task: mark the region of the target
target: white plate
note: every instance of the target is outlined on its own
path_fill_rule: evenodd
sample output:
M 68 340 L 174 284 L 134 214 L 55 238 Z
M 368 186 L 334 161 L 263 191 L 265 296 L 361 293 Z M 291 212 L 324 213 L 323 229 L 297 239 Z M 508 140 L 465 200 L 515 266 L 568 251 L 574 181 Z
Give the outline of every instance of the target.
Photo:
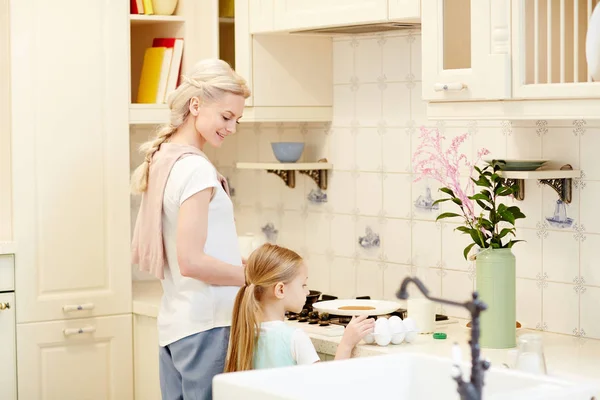
M 373 315 L 373 316 L 389 314 L 403 307 L 402 305 L 396 302 L 391 301 L 377 300 L 353 299 L 342 300 L 338 299 L 338 300 L 321 301 L 313 304 L 313 308 L 321 313 L 326 312 L 333 315 L 349 316 L 360 315 Z M 373 307 L 373 309 L 365 310 L 341 310 L 338 308 L 347 306 L 362 306 Z

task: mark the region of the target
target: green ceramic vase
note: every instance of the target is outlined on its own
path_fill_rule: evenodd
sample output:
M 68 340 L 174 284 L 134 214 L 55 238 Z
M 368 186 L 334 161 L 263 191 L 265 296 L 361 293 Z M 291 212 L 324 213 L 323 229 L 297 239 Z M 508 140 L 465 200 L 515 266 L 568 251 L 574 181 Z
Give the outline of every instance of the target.
M 482 348 L 490 348 L 499 349 L 512 348 L 516 346 L 516 259 L 510 248 L 485 249 L 476 255 L 476 289 L 481 300 L 487 304 L 488 309 L 481 313 L 481 331 L 480 344 Z

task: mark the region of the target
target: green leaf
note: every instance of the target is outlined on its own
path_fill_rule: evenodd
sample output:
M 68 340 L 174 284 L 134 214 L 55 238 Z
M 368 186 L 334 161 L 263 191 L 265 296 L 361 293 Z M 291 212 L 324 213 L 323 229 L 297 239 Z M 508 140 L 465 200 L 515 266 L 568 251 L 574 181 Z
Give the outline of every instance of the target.
M 463 202 L 458 198 L 454 197 L 453 199 L 452 197 L 452 201 L 456 204 L 460 206 L 464 205 L 463 204 Z
M 477 166 L 472 167 L 480 174 L 482 174 L 482 170 Z
M 446 187 L 443 187 L 439 189 L 440 191 L 449 195 L 453 197 L 456 197 L 452 190 Z
M 514 216 L 510 211 L 506 210 L 505 210 L 501 213 L 499 213 L 502 218 L 502 220 L 509 222 L 510 222 L 513 226 L 515 222 L 515 218 Z
M 451 200 L 451 198 L 443 198 L 441 199 L 436 200 L 431 204 L 433 205 L 437 204 Z
M 490 188 L 492 186 L 490 182 L 484 178 L 482 177 L 480 177 L 480 178 L 476 180 L 473 178 L 471 178 L 474 183 L 478 186 L 486 187 Z
M 525 214 L 524 214 L 520 211 L 519 207 L 515 206 L 510 206 L 512 207 L 508 207 L 507 210 L 512 213 L 515 218 L 515 219 L 519 219 L 526 218 Z
M 479 233 L 476 229 L 472 229 L 470 233 L 472 240 L 480 247 L 486 247 L 484 244 L 482 237 L 480 235 L 480 231 Z
M 472 229 L 464 226 L 457 226 L 459 227 L 455 228 L 457 230 L 464 233 L 470 234 L 471 230 Z
M 505 236 L 510 233 L 511 234 L 514 236 L 515 236 L 515 232 L 514 228 L 504 228 L 498 235 L 497 237 L 499 238 L 503 238 Z
M 466 261 L 468 259 L 468 255 L 473 246 L 475 246 L 476 243 L 471 243 L 464 249 L 463 254 Z
M 491 207 L 490 206 L 485 204 L 481 201 L 480 200 L 476 200 L 477 204 L 484 210 L 487 211 L 491 209 Z
M 489 201 L 490 199 L 488 194 L 487 196 L 487 192 L 486 190 L 486 194 L 482 193 L 477 193 L 472 196 L 469 197 L 469 199 L 474 200 L 480 200 Z
M 512 248 L 514 244 L 519 242 L 523 242 L 525 240 L 512 240 L 508 243 L 507 247 L 510 248 Z
M 495 194 L 498 196 L 506 196 L 510 195 L 514 193 L 514 190 L 510 187 L 500 187 L 495 190 Z
M 440 214 L 436 219 L 436 221 L 441 219 L 453 217 L 460 217 L 460 215 L 456 213 L 448 212 L 447 212 Z

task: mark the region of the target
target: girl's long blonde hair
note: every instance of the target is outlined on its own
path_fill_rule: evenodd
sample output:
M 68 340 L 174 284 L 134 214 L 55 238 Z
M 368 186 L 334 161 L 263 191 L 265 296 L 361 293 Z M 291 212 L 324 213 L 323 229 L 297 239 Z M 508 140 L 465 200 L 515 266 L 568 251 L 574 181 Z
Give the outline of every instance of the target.
M 181 84 L 167 96 L 167 103 L 170 110 L 170 122 L 161 126 L 158 130 L 155 138 L 148 141 L 140 146 L 140 152 L 145 155 L 143 163 L 139 165 L 132 175 L 131 182 L 131 189 L 133 193 L 140 194 L 147 190 L 149 166 L 153 156 L 163 143 L 169 139 L 185 121 L 190 113 L 189 106 L 191 98 L 198 97 L 202 103 L 211 102 L 219 99 L 224 93 L 228 92 L 248 98 L 250 95 L 250 91 L 245 80 L 240 76 L 224 61 L 216 59 L 208 59 L 199 62 L 194 66 L 188 75 L 183 75 Z
M 288 283 L 296 276 L 303 261 L 301 257 L 292 250 L 272 244 L 266 243 L 252 253 L 249 258 L 245 270 L 246 284 L 239 291 L 235 299 L 227 358 L 225 368 L 225 372 L 243 371 L 252 369 L 252 363 L 256 344 L 258 340 L 260 329 L 260 322 L 262 311 L 260 302 L 264 292 L 279 282 Z

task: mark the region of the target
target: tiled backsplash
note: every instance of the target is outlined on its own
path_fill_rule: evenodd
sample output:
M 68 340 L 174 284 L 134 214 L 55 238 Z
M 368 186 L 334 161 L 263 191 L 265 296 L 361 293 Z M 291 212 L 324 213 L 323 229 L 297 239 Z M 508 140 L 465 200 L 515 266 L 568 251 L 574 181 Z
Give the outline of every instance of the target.
M 418 126 L 425 125 L 439 128 L 448 139 L 465 132 L 470 134 L 465 146 L 472 156 L 481 147 L 489 148 L 492 157 L 548 158 L 558 167 L 568 163 L 584 172 L 573 184 L 573 202 L 566 208 L 570 223 L 559 225 L 551 222 L 558 197 L 553 189 L 527 180 L 525 200 L 517 203 L 528 217 L 518 223 L 518 237 L 527 241 L 515 245 L 514 252 L 517 257 L 517 319 L 527 327 L 580 336 L 600 338 L 600 212 L 596 204 L 600 195 L 600 121 L 532 121 L 513 123 L 506 121 L 427 121 L 425 103 L 421 99 L 421 38 L 419 34 L 400 33 L 374 37 L 339 38 L 334 41 L 334 118 L 332 124 L 241 124 L 237 135 L 227 139 L 220 150 L 208 152 L 222 173 L 229 177 L 234 188 L 238 231 L 262 234 L 260 228 L 271 222 L 278 231 L 277 242 L 299 251 L 307 260 L 310 270 L 310 288 L 344 297 L 363 295 L 392 299 L 403 277 L 411 273 L 422 277 L 435 295 L 465 301 L 474 287 L 474 265 L 464 260 L 462 250 L 469 241 L 453 229 L 457 226 L 449 222 L 435 223 L 439 211 L 417 206 L 430 190 L 432 198 L 438 198 L 438 185 L 432 181 L 413 182 L 410 157 L 417 145 Z M 271 141 L 304 141 L 307 145 L 302 159 L 312 162 L 325 157 L 335 165 L 329 179 L 326 203 L 310 202 L 306 196 L 318 187 L 305 175 L 296 174 L 296 189 L 288 189 L 281 179 L 264 171 L 235 170 L 235 161 L 275 161 L 270 145 Z M 460 309 L 445 308 L 450 315 L 466 316 Z M 359 237 L 370 246 L 359 246 Z

